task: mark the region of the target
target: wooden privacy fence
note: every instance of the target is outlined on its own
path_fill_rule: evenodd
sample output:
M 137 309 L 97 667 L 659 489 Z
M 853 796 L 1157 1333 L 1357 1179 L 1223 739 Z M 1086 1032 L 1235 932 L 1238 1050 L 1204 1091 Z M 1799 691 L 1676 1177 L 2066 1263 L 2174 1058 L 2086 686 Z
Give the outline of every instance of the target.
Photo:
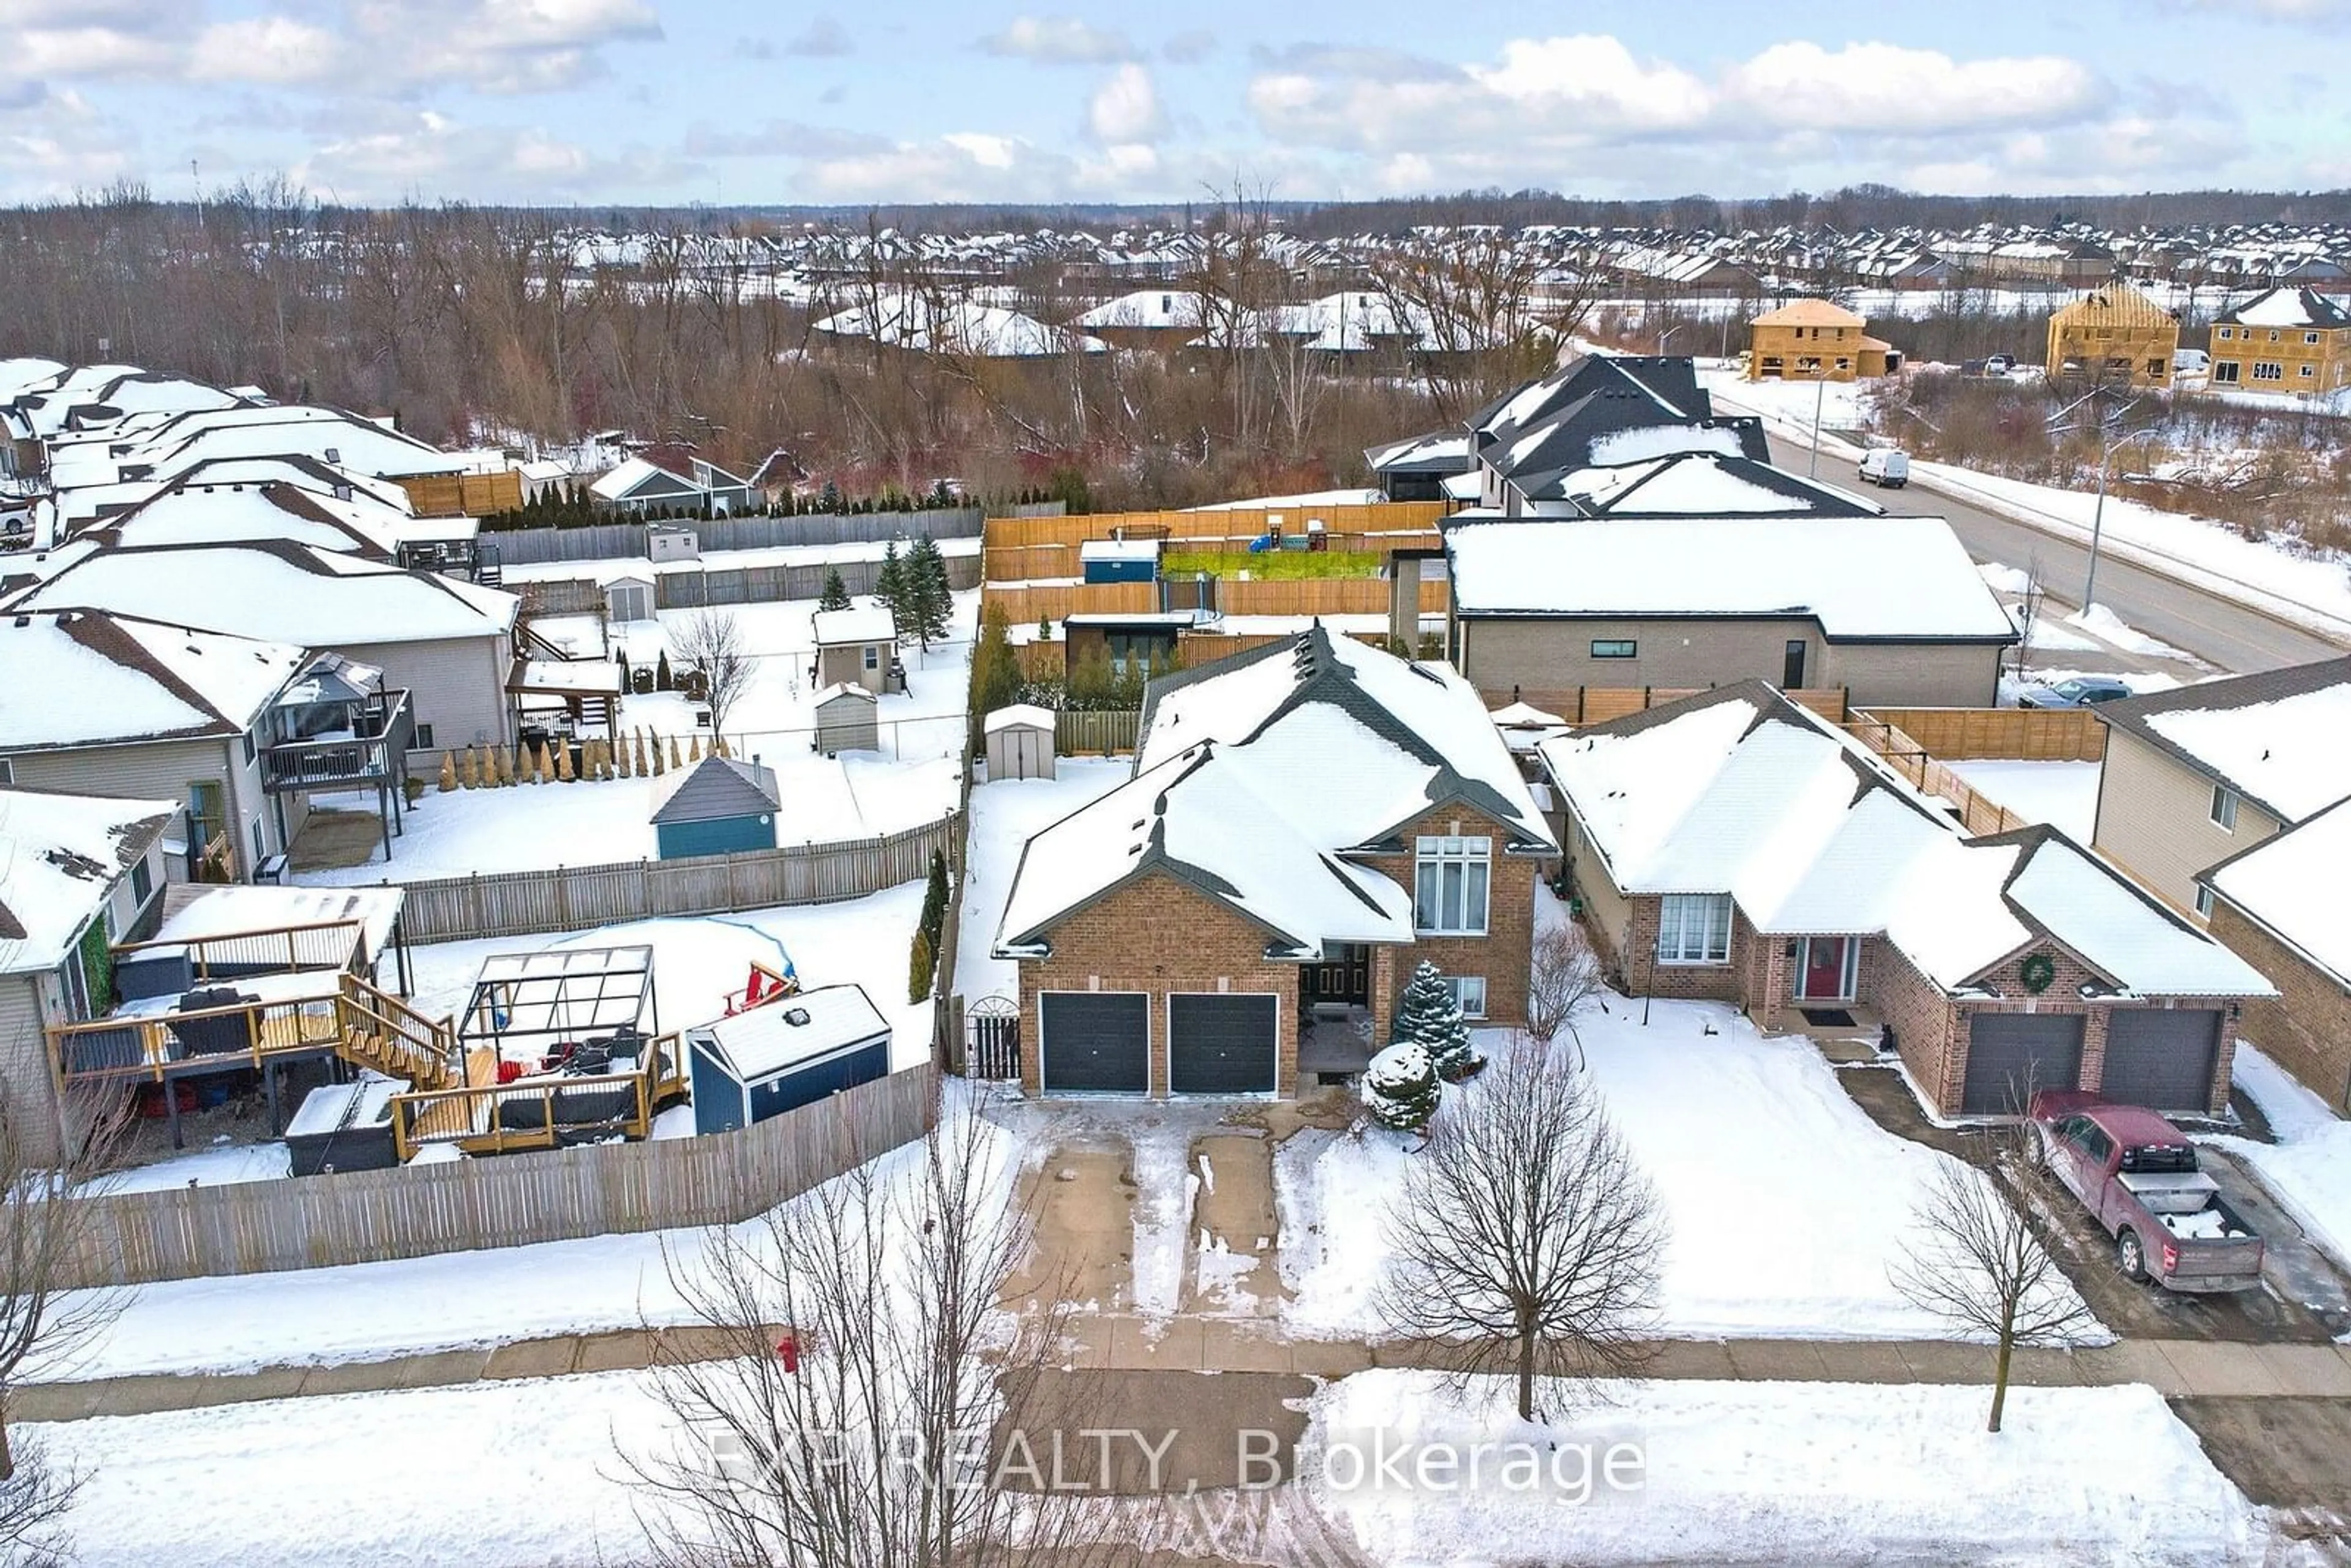
M 1398 535 L 1434 533 L 1450 507 L 1440 501 L 1236 507 L 1207 511 L 1147 511 L 1025 518 L 990 517 L 985 525 L 984 540 L 988 549 L 1038 545 L 1074 545 L 1090 539 L 1161 538 L 1178 540 L 1252 538 L 1267 533 L 1270 519 L 1279 519 L 1285 535 L 1307 533 L 1310 521 L 1321 522 L 1323 531 L 1333 536 L 1360 536 L 1376 542 L 1361 548 L 1384 548 Z
M 1065 541 L 1022 544 L 988 544 L 984 548 L 985 579 L 990 582 L 1079 578 L 1082 573 L 1081 545 L 1091 538 L 1109 537 L 1105 534 L 1084 534 Z M 1325 533 L 1326 549 L 1334 553 L 1361 554 L 1384 559 L 1388 552 L 1399 549 L 1435 549 L 1441 547 L 1441 537 L 1434 528 L 1401 530 L 1391 534 Z M 1222 536 L 1193 536 L 1168 540 L 1171 549 L 1244 549 L 1259 533 L 1239 533 Z
M 952 811 L 937 821 L 873 839 L 663 861 L 637 861 L 404 883 L 402 925 L 408 940 L 417 943 L 559 933 L 660 916 L 726 913 L 777 905 L 823 903 L 860 897 L 926 876 L 933 851 L 948 852 L 955 841 L 958 816 Z
M 1269 580 L 1222 579 L 1217 582 L 1216 605 L 1222 613 L 1239 615 L 1325 616 L 1388 614 L 1395 584 L 1384 579 L 1315 579 Z M 1059 622 L 1072 614 L 1151 615 L 1160 611 L 1159 584 L 1146 581 L 1101 584 L 1035 583 L 1009 586 L 989 583 L 984 588 L 983 605 L 1001 605 L 1009 625 L 1033 625 L 1041 619 Z M 1444 580 L 1424 580 L 1419 586 L 1418 610 L 1421 614 L 1444 614 L 1449 606 L 1449 586 Z
M 1929 755 L 1953 760 L 1987 759 L 2103 761 L 2105 747 L 2106 728 L 2089 708 L 1873 708 L 1855 717 L 1876 719 L 1903 732 Z
M 1140 734 L 1141 710 L 1060 710 L 1056 716 L 1056 750 L 1059 755 L 1109 755 L 1134 752 Z
M 732 1132 L 305 1177 L 78 1197 L 74 1243 L 55 1282 L 64 1288 L 132 1285 L 191 1278 L 305 1269 L 745 1220 L 924 1134 L 935 1120 L 939 1075 L 925 1063 Z
M 1490 709 L 1519 701 L 1555 715 L 1570 725 L 1599 724 L 1704 692 L 1707 688 L 1674 688 L 1654 687 L 1615 688 L 1586 687 L 1557 688 L 1483 688 L 1480 695 Z M 1834 723 L 1844 724 L 1847 715 L 1846 694 L 1842 687 L 1793 689 L 1783 693 L 1787 697 Z
M 1913 737 L 1874 714 L 1855 713 L 1845 725 L 1847 730 L 1922 792 L 1940 798 L 1954 806 L 1965 829 L 1971 835 L 1999 834 L 2029 825 L 2028 821 L 1977 792 L 1967 781 L 1931 757 Z
M 1030 626 L 1044 619 L 1058 622 L 1073 613 L 1095 613 L 1141 615 L 1158 612 L 1157 584 L 1150 582 L 1124 582 L 1106 584 L 1056 584 L 1011 587 L 987 586 L 983 592 L 983 607 L 1001 606 L 1010 625 Z

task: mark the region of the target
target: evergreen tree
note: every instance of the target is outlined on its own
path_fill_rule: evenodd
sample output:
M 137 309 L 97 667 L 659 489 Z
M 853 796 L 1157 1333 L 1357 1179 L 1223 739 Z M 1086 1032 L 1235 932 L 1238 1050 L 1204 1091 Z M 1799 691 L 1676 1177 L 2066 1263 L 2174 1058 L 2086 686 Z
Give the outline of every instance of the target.
M 926 932 L 918 930 L 914 938 L 910 953 L 909 988 L 909 1003 L 919 1003 L 929 999 L 932 992 L 933 977 L 935 967 L 935 956 L 930 936 Z
M 948 875 L 943 853 L 935 848 L 931 855 L 927 884 L 918 928 L 929 936 L 934 952 L 939 947 L 949 900 Z
M 851 599 L 837 567 L 829 567 L 818 605 L 819 611 L 838 611 L 851 608 Z
M 1000 602 L 989 602 L 982 612 L 979 637 L 974 650 L 970 684 L 971 711 L 982 716 L 1018 701 L 1021 682 L 1020 670 L 1008 641 L 1008 617 Z
M 1396 1043 L 1414 1042 L 1423 1047 L 1441 1077 L 1458 1082 L 1479 1064 L 1468 1030 L 1452 991 L 1436 965 L 1424 959 L 1416 967 L 1400 1002 L 1391 1038 Z
M 1424 1128 L 1437 1108 L 1442 1093 L 1440 1080 L 1426 1051 L 1416 1042 L 1399 1040 L 1376 1055 L 1367 1066 L 1360 1093 L 1374 1122 L 1394 1132 L 1416 1132 Z
M 890 611 L 901 643 L 912 640 L 914 617 L 906 566 L 898 554 L 894 539 L 886 545 L 884 557 L 875 580 L 874 596 L 880 604 Z
M 820 511 L 830 514 L 836 514 L 841 511 L 841 494 L 835 480 L 828 479 L 823 486 L 820 499 Z
M 674 689 L 673 676 L 665 648 L 658 653 L 654 684 L 656 691 L 669 691 Z
M 952 593 L 944 556 L 932 538 L 926 534 L 917 538 L 904 561 L 904 582 L 914 633 L 926 650 L 932 641 L 945 639 L 952 618 Z

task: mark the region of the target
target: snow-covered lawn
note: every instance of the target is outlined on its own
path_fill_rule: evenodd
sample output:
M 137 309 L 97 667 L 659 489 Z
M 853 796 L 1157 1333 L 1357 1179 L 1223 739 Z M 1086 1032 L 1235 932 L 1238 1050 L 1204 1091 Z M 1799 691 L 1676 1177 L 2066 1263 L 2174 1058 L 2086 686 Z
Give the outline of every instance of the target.
M 114 1193 L 167 1190 L 194 1186 L 213 1186 L 285 1177 L 291 1173 L 287 1147 L 282 1141 L 250 1145 L 231 1145 L 195 1150 L 146 1165 L 108 1174 L 83 1185 L 78 1191 Z
M 627 1485 L 619 1444 L 646 1454 L 667 1451 L 674 1427 L 641 1374 L 605 1375 L 287 1400 L 25 1427 L 57 1457 L 90 1472 L 68 1522 L 83 1568 L 206 1568 L 272 1563 L 345 1567 L 465 1563 L 488 1568 L 546 1568 L 642 1560 L 647 1543 L 631 1511 L 644 1497 Z
M 1802 1037 L 1765 1038 L 1728 1006 L 1654 1000 L 1644 1027 L 1642 1001 L 1609 997 L 1607 1014 L 1593 1013 L 1581 1026 L 1590 1069 L 1616 1125 L 1656 1186 L 1672 1231 L 1661 1273 L 1661 1331 L 1673 1336 L 1763 1335 L 1815 1338 L 1954 1338 L 1951 1326 L 1905 1300 L 1887 1278 L 1904 1242 L 1918 1235 L 1915 1211 L 1947 1155 L 1880 1129 L 1848 1096 L 1817 1048 Z M 1376 1132 L 1334 1134 L 1308 1130 L 1293 1136 L 1277 1155 L 1284 1281 L 1295 1295 L 1285 1316 L 1299 1332 L 1333 1335 L 1377 1333 L 1369 1291 L 1384 1261 L 1383 1195 L 1402 1180 L 1409 1139 Z M 1489 1053 L 1507 1048 L 1501 1031 L 1485 1031 L 1480 1047 Z
M 1751 411 L 1809 433 L 1817 409 L 1823 432 L 1858 429 L 1867 424 L 1874 384 L 1868 382 L 1818 382 L 1808 379 L 1745 380 L 1733 363 L 1717 362 L 1713 368 L 1700 366 L 1698 382 L 1719 404 L 1726 405 L 1724 412 Z
M 2267 1524 L 2150 1387 L 2011 1389 L 2002 1434 L 1983 1431 L 1989 1391 L 1974 1387 L 1831 1384 L 1656 1382 L 1607 1385 L 1607 1406 L 1549 1429 L 1520 1427 L 1501 1387 L 1481 1385 L 1469 1410 L 1431 1374 L 1374 1369 L 1329 1385 L 1316 1395 L 1306 1445 L 1370 1445 L 1374 1434 L 1468 1456 L 1474 1445 L 1559 1439 L 1565 1453 L 1602 1458 L 1615 1440 L 1637 1442 L 1647 1462 L 1641 1490 L 1582 1504 L 1500 1489 L 1501 1456 L 1487 1458 L 1479 1489 L 1343 1490 L 1352 1459 L 1302 1467 L 1320 1508 L 1352 1525 L 1368 1561 L 1379 1563 L 1948 1563 L 2158 1564 L 2261 1563 L 2269 1542 Z
M 1130 776 L 1131 767 L 1124 759 L 1061 758 L 1053 779 L 989 781 L 974 788 L 955 988 L 969 1002 L 989 995 L 1014 996 L 1017 992 L 1017 963 L 988 956 L 1026 840 L 1040 830 L 1102 795 Z
M 2085 846 L 2091 841 L 2097 807 L 2101 765 L 2095 762 L 1972 759 L 1945 762 L 1945 766 L 1983 796 L 2027 821 L 2050 824 Z
M 739 737 L 771 763 L 781 756 L 807 754 L 814 738 L 812 600 L 789 600 L 714 607 L 713 612 L 733 616 L 754 672 L 725 725 L 731 746 Z M 902 760 L 956 756 L 962 747 L 972 638 L 977 625 L 978 592 L 955 593 L 947 638 L 926 650 L 908 643 L 898 653 L 908 674 L 908 692 L 880 698 L 875 711 L 883 754 Z M 681 629 L 703 611 L 663 610 L 654 621 L 611 623 L 608 636 L 635 667 L 653 668 L 665 649 L 674 664 L 680 662 L 676 644 Z M 624 697 L 619 720 L 623 729 L 642 728 L 684 739 L 696 731 L 694 706 L 674 691 Z M 534 623 L 535 630 L 580 654 L 593 654 L 599 646 L 592 617 L 549 617 Z
M 2231 1073 L 2236 1085 L 2251 1095 L 2269 1122 L 2274 1145 L 2230 1136 L 2214 1140 L 2251 1166 L 2278 1201 L 2339 1267 L 2351 1268 L 2351 1124 L 2334 1114 L 2323 1100 L 2250 1042 L 2238 1041 Z
M 296 880 L 308 884 L 349 885 L 649 859 L 656 852 L 650 816 L 656 779 L 632 778 L 426 794 L 407 816 L 387 862 L 380 847 L 364 865 L 301 872 Z M 833 758 L 797 752 L 761 755 L 762 763 L 776 769 L 781 803 L 778 817 L 778 842 L 785 846 L 866 839 L 934 822 L 956 805 L 956 761 L 949 757 L 900 763 L 862 753 Z M 320 796 L 318 805 L 373 811 L 373 801 Z
M 463 1009 L 483 960 L 493 954 L 648 944 L 654 948 L 654 978 L 661 1029 L 671 1031 L 707 1021 L 723 1014 L 727 994 L 743 989 L 753 960 L 774 967 L 788 961 L 805 988 L 841 983 L 860 983 L 893 1027 L 893 1068 L 928 1059 L 931 1013 L 927 1004 L 906 1001 L 907 957 L 918 919 L 925 885 L 912 882 L 862 899 L 820 904 L 781 906 L 722 915 L 656 919 L 588 929 L 559 936 L 492 938 L 419 946 L 411 955 L 415 1006 L 434 1018 Z

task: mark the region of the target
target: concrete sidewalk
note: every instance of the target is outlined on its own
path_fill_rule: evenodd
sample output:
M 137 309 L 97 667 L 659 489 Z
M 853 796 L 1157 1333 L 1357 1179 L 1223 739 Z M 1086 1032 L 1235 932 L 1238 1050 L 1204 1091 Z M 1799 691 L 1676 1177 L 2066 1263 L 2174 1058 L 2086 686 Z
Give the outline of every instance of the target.
M 639 1369 L 723 1358 L 737 1343 L 714 1330 L 689 1327 L 571 1335 L 332 1365 L 274 1367 L 231 1375 L 156 1375 L 21 1385 L 7 1394 L 11 1419 L 39 1422 L 139 1415 L 237 1403 Z M 1453 1357 L 1447 1346 L 1425 1342 L 1355 1342 L 1291 1339 L 1249 1321 L 1191 1316 L 1154 1322 L 1130 1314 L 1092 1314 L 1072 1320 L 1066 1365 L 1078 1370 L 1288 1374 L 1334 1379 L 1374 1367 L 1443 1368 Z M 2074 1351 L 2019 1349 L 2011 1381 L 2024 1386 L 2084 1386 L 2144 1383 L 2168 1398 L 2351 1398 L 2351 1345 L 2252 1344 L 2143 1338 Z M 1992 1354 L 1986 1346 L 1947 1342 L 1739 1339 L 1655 1341 L 1646 1376 L 1672 1379 L 1989 1385 Z

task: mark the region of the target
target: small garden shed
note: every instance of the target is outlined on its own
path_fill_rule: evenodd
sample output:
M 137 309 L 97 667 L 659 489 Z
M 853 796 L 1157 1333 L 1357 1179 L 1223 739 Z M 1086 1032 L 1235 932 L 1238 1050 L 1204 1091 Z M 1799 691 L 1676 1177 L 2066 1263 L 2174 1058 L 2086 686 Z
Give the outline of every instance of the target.
M 878 695 L 888 689 L 896 650 L 896 630 L 892 612 L 875 602 L 847 609 L 814 612 L 811 620 L 817 653 L 812 678 L 825 687 L 846 682 L 858 685 Z
M 888 1074 L 891 1030 L 861 986 L 845 984 L 799 993 L 687 1031 L 696 1133 L 709 1134 L 737 1129 Z
M 614 622 L 624 623 L 655 620 L 655 585 L 649 576 L 622 574 L 608 580 L 604 589 L 608 619 Z
M 1032 705 L 1006 706 L 987 716 L 985 722 L 987 779 L 1053 779 L 1056 775 L 1056 715 L 1050 710 Z
M 655 781 L 651 820 L 656 833 L 658 857 L 664 860 L 776 848 L 779 794 L 776 775 L 758 762 L 712 756 Z
M 814 707 L 817 727 L 816 748 L 829 756 L 843 751 L 873 751 L 879 749 L 875 694 L 861 685 L 842 681 L 821 690 L 815 697 Z

